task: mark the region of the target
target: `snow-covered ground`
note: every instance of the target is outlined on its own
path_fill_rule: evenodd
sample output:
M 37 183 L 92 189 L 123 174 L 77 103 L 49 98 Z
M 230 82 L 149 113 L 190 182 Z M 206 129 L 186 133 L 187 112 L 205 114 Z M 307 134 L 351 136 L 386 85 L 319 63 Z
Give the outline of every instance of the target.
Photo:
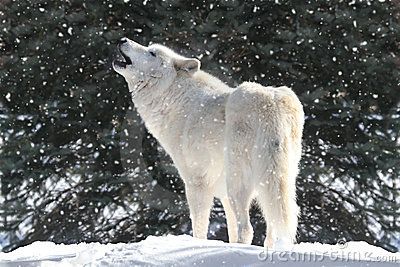
M 239 244 L 230 244 L 212 240 L 201 240 L 185 235 L 180 236 L 150 237 L 141 242 L 126 244 L 111 244 L 85 243 L 69 245 L 57 244 L 50 242 L 37 242 L 9 253 L 0 253 L 0 267 L 29 266 L 149 266 L 155 265 L 164 266 L 263 266 L 273 263 L 283 266 L 400 266 L 400 253 L 391 253 L 381 248 L 376 247 L 363 242 L 352 242 L 335 245 L 328 245 L 316 243 L 301 243 L 294 246 L 293 250 L 289 252 L 281 251 L 265 251 L 263 247 Z

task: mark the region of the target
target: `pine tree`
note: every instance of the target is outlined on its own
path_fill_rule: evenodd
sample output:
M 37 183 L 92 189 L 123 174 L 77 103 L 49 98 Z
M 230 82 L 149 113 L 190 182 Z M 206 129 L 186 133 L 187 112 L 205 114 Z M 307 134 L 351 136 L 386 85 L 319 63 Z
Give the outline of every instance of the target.
M 1 180 L 0 229 L 4 250 L 10 250 L 36 240 L 50 240 L 69 243 L 84 241 L 117 242 L 139 241 L 149 235 L 190 233 L 190 225 L 182 181 L 168 156 L 145 128 L 132 103 L 124 80 L 110 69 L 117 39 L 126 36 L 143 44 L 155 42 L 164 44 L 187 56 L 196 56 L 202 60 L 202 68 L 233 86 L 248 80 L 267 85 L 288 85 L 296 91 L 304 105 L 306 116 L 302 168 L 298 180 L 298 201 L 301 207 L 299 241 L 314 241 L 334 243 L 341 239 L 369 241 L 392 251 L 398 250 L 400 185 L 398 168 L 400 117 L 399 10 L 397 1 L 200 1 L 48 1 L 0 1 L 1 32 L 0 37 L 0 174 Z M 210 237 L 227 240 L 226 227 L 221 206 L 217 201 L 211 215 Z M 252 209 L 252 219 L 255 229 L 255 244 L 262 244 L 265 225 L 257 209 Z

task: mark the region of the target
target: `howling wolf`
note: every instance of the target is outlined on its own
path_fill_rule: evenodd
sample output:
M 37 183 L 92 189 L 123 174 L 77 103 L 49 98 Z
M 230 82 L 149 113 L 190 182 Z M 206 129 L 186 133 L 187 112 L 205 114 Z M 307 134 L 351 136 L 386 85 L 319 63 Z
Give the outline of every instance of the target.
M 186 58 L 159 44 L 154 44 L 147 47 L 123 37 L 118 46 L 121 57 L 113 62 L 113 69 L 125 78 L 132 96 L 133 101 L 147 128 L 171 157 L 185 184 L 187 200 L 189 205 L 194 237 L 207 239 L 210 210 L 214 197 L 220 198 L 226 214 L 230 242 L 251 243 L 253 236 L 253 230 L 250 223 L 249 210 L 252 200 L 256 199 L 264 214 L 267 224 L 267 237 L 264 244 L 267 248 L 290 245 L 295 241 L 297 228 L 299 210 L 296 201 L 295 181 L 301 156 L 301 143 L 304 120 L 303 106 L 293 91 L 286 87 L 265 87 L 257 83 L 245 82 L 235 88 L 231 88 L 218 79 L 205 72 L 200 70 L 200 61 L 194 58 Z

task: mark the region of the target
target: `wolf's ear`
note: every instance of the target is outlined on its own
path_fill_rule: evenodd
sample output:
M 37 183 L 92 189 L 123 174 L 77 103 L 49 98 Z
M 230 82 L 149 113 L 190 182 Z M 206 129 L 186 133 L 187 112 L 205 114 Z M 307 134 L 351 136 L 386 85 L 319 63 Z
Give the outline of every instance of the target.
M 199 70 L 201 64 L 199 60 L 195 58 L 186 58 L 184 59 L 179 59 L 175 61 L 175 69 L 178 71 L 183 71 L 189 73 L 187 74 L 192 74 Z

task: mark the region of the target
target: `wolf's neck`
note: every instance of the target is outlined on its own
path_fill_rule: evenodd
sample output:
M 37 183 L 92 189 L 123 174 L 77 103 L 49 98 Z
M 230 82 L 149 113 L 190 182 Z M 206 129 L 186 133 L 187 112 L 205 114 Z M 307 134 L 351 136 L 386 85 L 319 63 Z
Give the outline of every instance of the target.
M 215 99 L 227 93 L 231 89 L 226 85 L 216 78 L 202 71 L 199 71 L 191 77 L 176 77 L 170 86 L 166 88 L 159 84 L 155 80 L 141 83 L 135 85 L 131 84 L 128 86 L 131 88 L 133 101 L 138 112 L 144 121 L 149 131 L 158 138 L 160 133 L 167 128 L 173 127 L 174 121 L 178 119 L 177 116 L 185 116 L 187 112 L 191 112 L 192 107 L 206 100 L 205 98 L 211 98 Z M 135 90 L 132 86 L 136 86 Z
M 180 78 L 177 78 L 168 88 L 164 88 L 155 82 L 156 81 L 142 82 L 134 85 L 129 83 L 129 87 L 136 86 L 134 90 L 131 89 L 133 102 L 137 110 L 149 131 L 158 138 L 160 133 L 164 129 L 166 124 L 171 120 L 171 116 L 175 115 L 183 110 L 185 99 L 187 99 L 187 89 L 183 85 L 184 81 Z

